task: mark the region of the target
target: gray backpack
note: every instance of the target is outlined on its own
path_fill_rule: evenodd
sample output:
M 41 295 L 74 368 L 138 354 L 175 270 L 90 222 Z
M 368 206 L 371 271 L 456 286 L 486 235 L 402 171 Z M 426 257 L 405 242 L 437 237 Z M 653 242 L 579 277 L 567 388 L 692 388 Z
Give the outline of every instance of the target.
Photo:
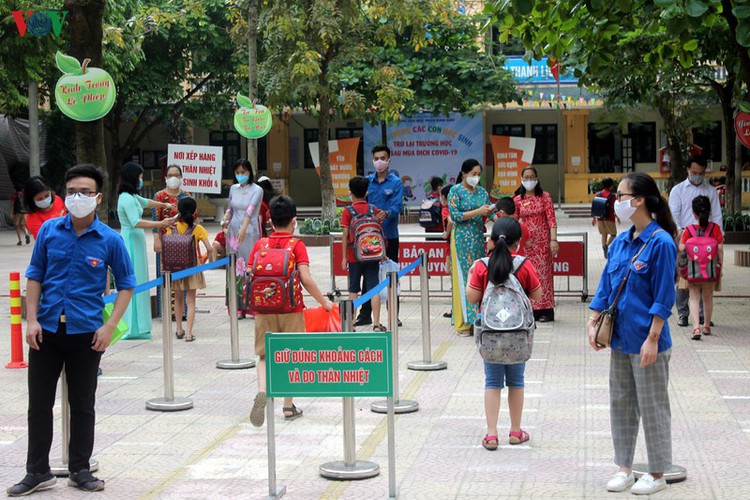
M 481 304 L 481 314 L 477 319 L 474 326 L 475 342 L 484 361 L 489 363 L 504 364 L 517 364 L 524 363 L 531 357 L 535 324 L 531 303 L 515 274 L 525 261 L 525 257 L 515 256 L 513 260 L 513 272 L 504 283 L 496 285 L 489 283 L 484 292 Z M 487 267 L 489 262 L 488 257 L 479 260 Z

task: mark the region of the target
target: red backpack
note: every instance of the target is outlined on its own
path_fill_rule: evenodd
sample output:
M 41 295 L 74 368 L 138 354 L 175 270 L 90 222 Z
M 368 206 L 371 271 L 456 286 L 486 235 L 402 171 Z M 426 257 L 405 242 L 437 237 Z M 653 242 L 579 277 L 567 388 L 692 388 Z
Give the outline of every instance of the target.
M 350 205 L 346 207 L 352 217 L 349 226 L 349 239 L 354 252 L 355 258 L 358 262 L 367 262 L 372 261 L 379 262 L 385 258 L 386 254 L 386 240 L 383 231 L 381 221 L 374 214 L 373 207 L 368 205 L 368 212 L 360 214 Z
M 189 227 L 184 234 L 180 234 L 176 229 L 162 237 L 162 247 L 161 258 L 162 266 L 164 271 L 175 272 L 197 266 L 197 246 L 193 234 L 193 227 Z
M 247 297 L 249 307 L 251 311 L 265 314 L 281 314 L 291 312 L 299 303 L 298 297 L 300 282 L 299 274 L 296 268 L 296 258 L 294 254 L 294 248 L 299 240 L 291 237 L 285 247 L 271 248 L 271 238 L 262 238 L 259 243 L 260 247 L 256 252 L 254 256 L 251 269 L 252 277 L 248 284 Z
M 685 228 L 689 235 L 685 243 L 685 251 L 680 257 L 680 275 L 690 283 L 711 282 L 717 281 L 720 274 L 720 263 L 718 257 L 718 250 L 719 242 L 711 236 L 715 224 L 710 221 L 705 231 L 698 225 L 690 225 Z

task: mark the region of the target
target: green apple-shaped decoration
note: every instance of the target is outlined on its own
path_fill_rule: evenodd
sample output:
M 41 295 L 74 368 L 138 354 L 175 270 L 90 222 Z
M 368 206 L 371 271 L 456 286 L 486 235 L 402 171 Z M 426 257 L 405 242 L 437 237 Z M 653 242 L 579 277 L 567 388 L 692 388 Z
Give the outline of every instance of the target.
M 270 111 L 267 107 L 255 103 L 247 97 L 239 93 L 237 95 L 237 101 L 240 107 L 235 113 L 234 118 L 234 126 L 238 133 L 247 138 L 252 139 L 258 139 L 263 137 L 268 134 L 272 127 L 272 116 Z
M 74 120 L 84 122 L 92 121 L 102 118 L 112 109 L 116 98 L 116 88 L 112 78 L 105 70 L 98 68 L 88 67 L 90 59 L 85 59 L 82 65 L 76 58 L 63 54 L 58 51 L 55 57 L 57 66 L 64 74 L 58 81 L 55 87 L 55 96 L 57 105 L 61 112 Z

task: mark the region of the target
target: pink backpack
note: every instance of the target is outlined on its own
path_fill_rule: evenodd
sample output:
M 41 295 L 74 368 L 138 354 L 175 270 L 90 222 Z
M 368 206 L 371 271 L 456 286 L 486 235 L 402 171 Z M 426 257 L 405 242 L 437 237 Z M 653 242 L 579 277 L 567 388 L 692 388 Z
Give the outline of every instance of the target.
M 685 251 L 680 257 L 680 275 L 690 283 L 716 282 L 720 274 L 720 265 L 718 253 L 719 242 L 711 236 L 715 224 L 710 221 L 705 231 L 696 224 L 690 225 L 685 228 L 689 235 L 685 243 Z

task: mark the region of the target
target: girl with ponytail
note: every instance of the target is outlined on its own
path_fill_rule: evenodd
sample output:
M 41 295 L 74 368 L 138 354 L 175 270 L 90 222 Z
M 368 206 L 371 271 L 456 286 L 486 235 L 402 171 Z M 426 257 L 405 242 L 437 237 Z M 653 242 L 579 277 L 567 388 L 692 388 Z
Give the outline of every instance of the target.
M 699 195 L 692 200 L 692 211 L 699 224 L 692 224 L 686 227 L 682 234 L 679 245 L 679 250 L 681 257 L 681 261 L 687 262 L 686 248 L 688 240 L 694 236 L 706 236 L 716 242 L 709 245 L 715 249 L 719 265 L 723 262 L 723 235 L 720 225 L 710 222 L 711 208 L 711 201 L 707 196 Z M 687 282 L 689 294 L 689 304 L 690 318 L 693 324 L 692 340 L 700 340 L 702 335 L 711 335 L 711 322 L 713 306 L 713 294 L 716 284 L 720 278 L 720 274 L 716 281 L 704 282 Z M 701 315 L 700 310 L 701 298 L 703 303 L 703 326 L 700 322 Z
M 632 227 L 618 235 L 609 247 L 608 258 L 595 295 L 590 305 L 591 313 L 587 326 L 588 341 L 593 350 L 598 351 L 606 348 L 596 342 L 596 324 L 602 311 L 613 306 L 622 284 L 622 292 L 617 300 L 610 355 L 610 413 L 615 462 L 619 469 L 606 485 L 608 491 L 621 492 L 631 488 L 633 494 L 651 494 L 667 487 L 663 474 L 672 465 L 671 424 L 668 385 L 672 341 L 667 320 L 675 303 L 674 282 L 677 258 L 677 248 L 675 243 L 676 227 L 667 204 L 653 179 L 645 173 L 635 172 L 623 177 L 617 188 L 615 213 L 623 224 L 632 223 Z M 648 472 L 635 483 L 632 468 L 640 419 L 643 425 L 648 459 Z M 648 401 L 647 406 L 638 403 Z
M 188 342 L 194 341 L 193 329 L 196 307 L 196 290 L 206 288 L 204 274 L 201 272 L 172 282 L 174 292 L 174 299 L 176 327 L 176 337 L 180 339 L 184 338 Z M 202 243 L 211 262 L 215 259 L 214 250 L 209 241 L 206 229 L 199 224 L 195 224 L 195 215 L 197 208 L 197 202 L 192 197 L 185 197 L 179 200 L 177 207 L 179 217 L 176 223 L 176 229 L 179 234 L 184 234 L 190 231 L 195 241 L 198 257 L 197 261 L 201 263 L 201 256 L 198 246 L 198 242 Z M 182 313 L 184 309 L 183 290 L 187 301 L 187 336 L 182 329 Z M 171 234 L 173 229 L 169 228 L 166 233 Z
M 501 217 L 494 222 L 488 247 L 491 252 L 487 265 L 481 260 L 476 261 L 469 271 L 469 280 L 466 289 L 467 301 L 472 304 L 478 304 L 482 301 L 486 288 L 504 283 L 512 272 L 516 277 L 529 297 L 534 300 L 541 298 L 541 285 L 536 271 L 530 260 L 524 259 L 515 271 L 513 261 L 518 249 L 522 233 L 520 223 L 512 217 Z M 529 441 L 529 434 L 521 428 L 521 422 L 524 399 L 524 381 L 525 363 L 504 365 L 484 362 L 485 388 L 484 401 L 487 430 L 481 445 L 488 450 L 496 450 L 499 444 L 497 428 L 502 388 L 507 385 L 510 420 L 509 444 L 514 445 Z

